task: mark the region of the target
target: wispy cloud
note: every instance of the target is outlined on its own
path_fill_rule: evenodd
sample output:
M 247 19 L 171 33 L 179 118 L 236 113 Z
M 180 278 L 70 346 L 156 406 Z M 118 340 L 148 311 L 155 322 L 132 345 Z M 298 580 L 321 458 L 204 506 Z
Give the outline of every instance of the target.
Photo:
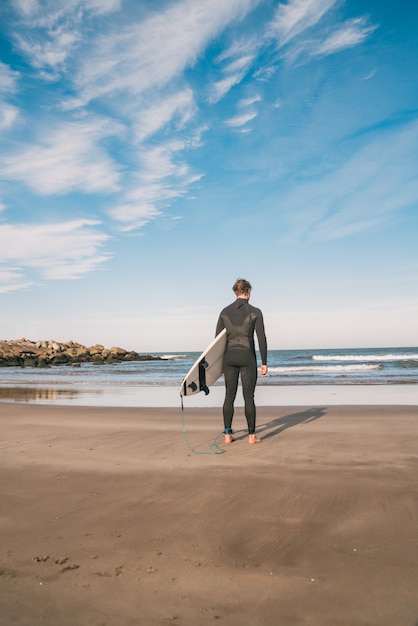
M 210 87 L 210 92 L 208 98 L 209 104 L 217 104 L 233 87 L 241 82 L 247 74 L 251 67 L 255 57 L 253 51 L 254 43 L 248 40 L 246 47 L 242 42 L 238 45 L 232 47 L 222 55 L 219 55 L 218 62 L 228 60 L 229 62 L 223 66 L 221 71 L 223 76 L 220 80 L 214 82 Z M 233 59 L 233 55 L 236 55 Z
M 253 112 L 248 112 L 250 113 L 245 113 L 241 115 L 238 115 L 225 121 L 225 125 L 227 126 L 234 127 L 241 127 L 245 125 L 250 121 L 257 117 L 257 113 Z
M 378 26 L 368 26 L 364 18 L 357 18 L 355 19 L 346 21 L 336 30 L 332 33 L 313 51 L 313 55 L 317 56 L 322 55 L 332 54 L 341 50 L 355 46 L 362 43 Z
M 120 0 L 56 0 L 52 3 L 45 3 L 38 0 L 11 0 L 20 19 L 21 32 L 15 36 L 16 44 L 35 68 L 43 70 L 41 77 L 54 80 L 63 68 L 66 61 L 73 52 L 82 39 L 83 21 L 86 15 L 102 15 L 116 11 L 120 6 Z
M 12 70 L 10 66 L 0 61 L 0 93 L 8 95 L 12 93 L 15 93 L 18 87 L 18 81 L 20 76 L 19 72 Z
M 13 126 L 19 115 L 19 109 L 7 101 L 7 97 L 15 93 L 18 89 L 18 83 L 20 74 L 18 72 L 14 71 L 6 64 L 0 61 L 0 94 L 4 95 L 0 99 L 0 131 L 8 129 Z
M 0 99 L 0 130 L 6 130 L 12 127 L 17 120 L 19 116 L 19 110 L 15 107 L 5 102 Z
M 193 124 L 197 109 L 195 94 L 183 76 L 183 71 L 194 66 L 209 43 L 231 24 L 244 18 L 261 0 L 214 0 L 209 4 L 204 0 L 180 0 L 155 10 L 143 7 L 128 23 L 123 12 L 117 14 L 117 29 L 110 20 L 103 20 L 101 30 L 96 19 L 95 29 L 90 32 L 91 17 L 117 12 L 121 5 L 119 0 L 57 0 L 52 7 L 36 0 L 14 0 L 14 6 L 19 15 L 20 27 L 15 36 L 16 45 L 37 71 L 37 79 L 65 79 L 68 89 L 56 90 L 47 125 L 36 119 L 32 132 L 33 140 L 7 151 L 0 159 L 0 175 L 9 181 L 22 183 L 39 195 L 68 194 L 73 192 L 96 193 L 117 193 L 118 197 L 108 213 L 124 230 L 138 229 L 157 217 L 176 198 L 183 196 L 202 175 L 191 170 L 184 158 L 185 152 L 199 145 L 202 129 Z M 225 83 L 218 85 L 218 93 L 222 94 L 229 90 L 233 82 L 241 80 L 252 61 L 242 48 L 240 55 L 224 55 L 224 71 L 228 76 Z M 0 110 L 0 125 L 6 129 L 16 121 L 19 111 L 5 104 Z M 125 149 L 120 161 L 108 147 L 114 139 Z M 9 68 L 1 67 L 11 88 L 18 78 Z M 109 113 L 108 117 L 92 114 L 100 99 Z M 60 110 L 55 104 L 60 91 L 62 95 Z M 181 131 L 181 140 L 172 139 Z
M 0 225 L 0 290 L 10 291 L 27 285 L 32 281 L 24 277 L 26 269 L 36 270 L 41 278 L 54 279 L 76 279 L 91 271 L 110 258 L 109 254 L 102 254 L 100 250 L 110 237 L 96 228 L 101 223 L 93 220 L 80 219 L 65 222 L 39 225 L 29 224 L 12 224 Z
M 290 238 L 320 241 L 340 239 L 391 223 L 398 218 L 400 212 L 409 206 L 416 206 L 418 202 L 418 184 L 415 167 L 418 141 L 418 124 L 414 122 L 400 128 L 381 133 L 354 154 L 347 162 L 334 172 L 314 182 L 300 183 L 297 189 L 283 198 L 281 203 L 287 215 L 288 233 Z
M 244 72 L 240 72 L 226 77 L 212 85 L 208 100 L 212 105 L 218 102 L 236 85 L 240 83 L 245 74 Z
M 263 100 L 259 94 L 255 94 L 254 96 L 244 98 L 238 101 L 237 106 L 238 111 L 237 115 L 231 117 L 225 120 L 224 125 L 233 128 L 240 128 L 242 132 L 249 132 L 250 128 L 243 129 L 248 123 L 257 117 L 258 113 L 255 109 L 255 105 Z M 249 109 L 246 112 L 245 109 Z
M 11 0 L 16 9 L 23 17 L 30 18 L 37 26 L 41 25 L 45 27 L 52 28 L 64 18 L 70 15 L 77 15 L 88 11 L 97 14 L 103 14 L 115 11 L 120 7 L 120 0 L 54 0 L 53 4 L 47 5 L 41 0 Z
M 72 51 L 75 45 L 80 39 L 79 34 L 75 32 L 70 32 L 63 31 L 55 33 L 52 41 L 37 40 L 33 37 L 27 37 L 17 36 L 16 41 L 22 53 L 31 60 L 31 64 L 38 69 L 42 69 L 46 68 L 55 70 L 64 63 Z M 42 72 L 41 77 L 45 79 L 55 79 L 58 74 L 54 71 L 50 75 Z
M 291 40 L 319 22 L 322 18 L 331 8 L 335 4 L 337 0 L 291 0 L 286 4 L 282 3 L 278 5 L 274 18 L 270 26 L 270 33 L 275 35 L 278 39 L 280 46 L 283 46 Z
M 133 124 L 137 140 L 141 142 L 148 138 L 175 119 L 177 120 L 176 130 L 183 128 L 193 117 L 196 111 L 196 106 L 193 92 L 189 87 L 181 91 L 160 100 L 154 101 L 149 106 L 142 109 L 135 114 Z
M 193 66 L 209 42 L 234 20 L 241 19 L 257 4 L 257 0 L 235 0 L 228 2 L 221 0 L 213 0 L 209 3 L 203 0 L 184 0 L 168 6 L 165 10 L 152 14 L 141 22 L 128 25 L 121 28 L 117 32 L 107 33 L 93 43 L 88 55 L 83 55 L 75 83 L 80 95 L 77 104 L 87 103 L 93 99 L 124 92 L 133 95 L 145 92 L 151 88 L 161 88 L 180 76 L 184 69 Z
M 31 78 L 62 81 L 54 92 L 54 102 L 45 99 L 32 117 L 8 102 L 0 100 L 0 129 L 7 130 L 21 118 L 28 126 L 35 120 L 26 144 L 19 138 L 0 158 L 0 175 L 12 183 L 22 183 L 39 195 L 61 195 L 73 193 L 112 194 L 106 211 L 120 230 L 133 231 L 158 218 L 177 199 L 186 195 L 203 174 L 189 165 L 186 153 L 200 144 L 203 131 L 199 109 L 217 103 L 250 76 L 258 82 L 249 89 L 246 82 L 231 113 L 231 107 L 219 125 L 237 130 L 234 134 L 249 132 L 264 100 L 260 77 L 269 80 L 276 69 L 270 54 L 266 54 L 266 68 L 261 59 L 274 38 L 274 52 L 287 50 L 296 57 L 303 53 L 307 60 L 360 44 L 374 31 L 363 17 L 337 24 L 333 19 L 324 20 L 338 0 L 293 0 L 278 5 L 271 23 L 263 23 L 256 36 L 251 28 L 228 38 L 223 51 L 211 60 L 211 70 L 189 82 L 188 78 L 208 48 L 224 31 L 249 15 L 261 0 L 181 0 L 161 4 L 156 10 L 152 4 L 124 14 L 120 0 L 56 0 L 52 5 L 38 0 L 12 0 L 23 25 L 14 40 L 36 72 Z M 97 230 L 98 222 L 64 222 L 62 234 L 57 226 L 40 227 L 20 225 L 2 226 L 3 237 L 26 238 L 39 243 L 45 236 L 45 245 L 27 246 L 32 256 L 10 256 L 19 277 L 22 267 L 37 268 L 44 278 L 74 278 L 90 271 L 109 257 L 98 252 L 108 237 Z M 337 227 L 337 211 L 333 218 L 323 204 L 310 215 L 313 237 L 339 236 L 354 226 L 341 220 Z M 7 94 L 18 91 L 20 75 L 0 62 L 0 76 Z M 92 250 L 72 257 L 66 243 L 73 240 L 77 243 L 91 241 Z M 40 256 L 38 250 L 50 250 L 53 238 L 62 243 L 63 254 L 50 263 L 51 255 Z M 301 209 L 295 196 L 296 213 Z M 374 224 L 380 217 L 376 215 L 370 218 Z M 251 76 L 257 58 L 257 72 Z M 92 16 L 96 20 L 90 34 Z M 107 17 L 115 12 L 114 22 Z
M 100 141 L 106 137 L 120 133 L 120 126 L 105 118 L 96 118 L 80 122 L 60 122 L 53 130 L 43 129 L 45 137 L 37 143 L 25 146 L 14 154 L 0 159 L 0 172 L 3 177 L 24 183 L 39 194 L 63 194 L 76 190 L 82 190 L 88 192 L 109 192 L 117 190 L 120 176 L 117 165 L 100 145 Z
M 229 74 L 230 73 L 232 74 L 242 72 L 246 72 L 250 66 L 254 59 L 255 58 L 251 55 L 246 54 L 246 55 L 240 57 L 232 61 L 224 68 L 224 72 Z
M 141 18 L 124 24 L 121 17 L 116 30 L 108 22 L 99 36 L 80 40 L 81 14 L 99 7 L 101 3 L 73 1 L 67 5 L 60 1 L 52 15 L 43 12 L 37 3 L 28 4 L 21 9 L 37 28 L 49 28 L 47 39 L 40 38 L 40 47 L 35 46 L 29 32 L 18 42 L 27 55 L 32 54 L 32 64 L 36 67 L 48 66 L 59 71 L 67 66 L 72 68 L 68 75 L 73 87 L 73 95 L 62 100 L 62 107 L 65 112 L 90 108 L 100 99 L 124 125 L 126 154 L 132 163 L 136 163 L 135 172 L 127 177 L 105 151 L 103 140 L 118 132 L 109 121 L 106 130 L 90 121 L 63 122 L 57 130 L 47 132 L 43 140 L 4 160 L 0 169 L 7 178 L 23 182 L 39 193 L 67 193 L 74 190 L 93 192 L 121 191 L 118 199 L 108 213 L 125 230 L 138 229 L 157 217 L 174 199 L 186 194 L 188 189 L 202 175 L 191 171 L 183 157 L 185 151 L 199 144 L 196 138 L 201 129 L 193 128 L 192 122 L 197 111 L 195 95 L 182 76 L 185 69 L 193 67 L 209 43 L 233 22 L 242 19 L 258 4 L 259 0 L 214 0 L 209 4 L 202 0 L 181 0 L 156 11 L 141 11 Z M 233 81 L 240 81 L 251 60 L 243 56 L 225 58 L 227 81 L 217 87 L 221 95 L 230 89 Z M 180 130 L 184 130 L 181 141 L 169 140 Z M 117 3 L 107 2 L 107 10 L 117 10 Z M 155 136 L 162 131 L 166 134 L 162 139 Z M 74 29 L 67 28 L 72 21 Z M 146 146 L 152 138 L 154 144 Z M 174 78 L 178 84 L 173 88 Z
M 12 292 L 21 290 L 30 287 L 32 283 L 30 280 L 27 280 L 23 272 L 16 268 L 12 267 L 2 268 L 0 264 L 0 294 L 10 293 Z
M 177 156 L 192 145 L 196 145 L 199 141 L 200 133 L 189 142 L 177 140 L 151 148 L 143 149 L 140 154 L 138 173 L 118 204 L 109 210 L 109 215 L 115 220 L 121 224 L 121 229 L 127 231 L 139 228 L 160 215 L 163 208 L 167 208 L 173 200 L 186 194 L 190 186 L 201 178 L 200 174 L 193 173 L 185 162 Z
M 246 98 L 243 99 L 238 102 L 238 106 L 243 107 L 247 107 L 252 105 L 258 102 L 262 101 L 261 95 L 257 94 L 256 95 Z
M 324 21 L 325 17 L 336 4 L 337 0 L 289 0 L 288 4 L 279 4 L 275 16 L 268 30 L 268 35 L 277 38 L 278 47 L 285 49 L 284 56 L 290 64 L 302 58 L 308 60 L 314 57 L 330 55 L 340 51 L 363 43 L 378 26 L 369 25 L 365 17 L 351 19 L 339 24 L 332 20 Z

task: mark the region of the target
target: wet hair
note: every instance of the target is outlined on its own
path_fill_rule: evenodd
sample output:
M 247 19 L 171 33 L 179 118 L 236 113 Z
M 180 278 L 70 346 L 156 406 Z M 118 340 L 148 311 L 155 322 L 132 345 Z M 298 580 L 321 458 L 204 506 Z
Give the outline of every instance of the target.
M 245 294 L 248 294 L 252 288 L 252 287 L 249 281 L 239 278 L 241 279 L 237 279 L 233 287 L 233 290 L 236 295 L 237 296 Z

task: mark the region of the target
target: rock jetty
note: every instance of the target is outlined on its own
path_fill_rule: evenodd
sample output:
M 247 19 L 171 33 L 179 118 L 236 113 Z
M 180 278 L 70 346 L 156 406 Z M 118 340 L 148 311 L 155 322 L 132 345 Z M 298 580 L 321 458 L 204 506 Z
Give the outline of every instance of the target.
M 140 354 L 134 351 L 128 351 L 119 347 L 106 348 L 100 344 L 88 347 L 72 341 L 62 343 L 54 341 L 33 341 L 23 338 L 18 340 L 0 341 L 0 367 L 15 366 L 47 367 L 54 365 L 72 365 L 90 362 L 98 364 L 114 363 L 132 361 L 162 360 L 155 356 Z

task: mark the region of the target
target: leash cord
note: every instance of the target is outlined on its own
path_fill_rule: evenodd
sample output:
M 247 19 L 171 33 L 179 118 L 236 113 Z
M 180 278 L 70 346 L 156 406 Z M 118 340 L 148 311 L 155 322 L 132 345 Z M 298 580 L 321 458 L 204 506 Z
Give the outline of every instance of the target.
M 219 446 L 217 442 L 218 438 L 224 434 L 223 432 L 219 433 L 215 438 L 213 442 L 210 446 L 210 451 L 198 451 L 192 448 L 188 440 L 185 428 L 185 416 L 184 411 L 183 396 L 181 396 L 181 401 L 182 423 L 182 429 L 185 441 L 188 448 L 193 454 L 200 455 L 206 455 L 210 454 L 215 455 L 224 454 L 225 450 Z

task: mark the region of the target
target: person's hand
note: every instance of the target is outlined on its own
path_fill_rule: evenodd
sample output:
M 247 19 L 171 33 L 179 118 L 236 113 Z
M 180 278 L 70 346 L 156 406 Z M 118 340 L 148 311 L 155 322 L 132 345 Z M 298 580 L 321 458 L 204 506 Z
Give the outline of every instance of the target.
M 267 373 L 268 369 L 267 365 L 262 364 L 260 367 L 260 374 L 261 376 L 265 376 Z

